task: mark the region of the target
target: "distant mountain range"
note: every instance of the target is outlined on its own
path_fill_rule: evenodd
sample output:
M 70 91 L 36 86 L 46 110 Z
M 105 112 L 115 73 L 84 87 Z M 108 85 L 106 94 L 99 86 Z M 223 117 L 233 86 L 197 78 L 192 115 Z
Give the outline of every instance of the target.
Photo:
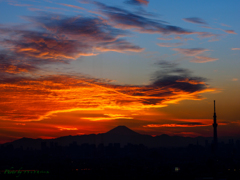
M 95 134 L 76 136 L 67 136 L 61 137 L 54 139 L 39 139 L 23 138 L 7 143 L 3 144 L 4 146 L 11 144 L 14 148 L 18 148 L 22 147 L 24 149 L 28 148 L 37 149 L 41 149 L 41 147 L 44 143 L 49 148 L 51 145 L 68 146 L 73 143 L 80 145 L 85 143 L 98 145 L 102 143 L 105 146 L 109 145 L 109 143 L 119 143 L 123 147 L 129 143 L 134 144 L 138 144 L 136 145 L 142 144 L 148 147 L 185 147 L 191 144 L 197 144 L 206 146 L 206 144 L 211 145 L 212 137 L 196 137 L 196 138 L 177 136 L 169 136 L 165 134 L 158 136 L 153 137 L 149 135 L 143 135 L 133 131 L 125 126 L 118 126 L 105 133 L 99 134 Z

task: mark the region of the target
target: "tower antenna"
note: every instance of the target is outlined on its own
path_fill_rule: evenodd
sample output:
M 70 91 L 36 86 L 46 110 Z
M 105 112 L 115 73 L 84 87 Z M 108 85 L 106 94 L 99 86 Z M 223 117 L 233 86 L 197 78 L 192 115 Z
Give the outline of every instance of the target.
M 217 121 L 216 117 L 217 118 L 216 114 L 215 101 L 214 99 L 214 108 L 213 123 L 213 127 L 214 133 L 213 134 L 214 138 L 213 143 L 214 152 L 216 152 L 218 142 L 217 133 L 217 127 L 218 125 L 216 121 Z

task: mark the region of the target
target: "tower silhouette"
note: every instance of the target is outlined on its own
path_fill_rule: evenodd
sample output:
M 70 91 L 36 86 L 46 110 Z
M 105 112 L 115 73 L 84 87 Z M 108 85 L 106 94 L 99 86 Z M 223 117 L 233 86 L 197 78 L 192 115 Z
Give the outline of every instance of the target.
M 214 108 L 213 123 L 213 132 L 214 130 L 213 135 L 213 139 L 214 137 L 213 142 L 213 149 L 215 153 L 216 151 L 218 142 L 217 133 L 217 125 L 218 125 L 216 121 L 217 121 L 216 118 L 217 118 L 216 114 L 215 103 L 215 99 L 214 102 Z

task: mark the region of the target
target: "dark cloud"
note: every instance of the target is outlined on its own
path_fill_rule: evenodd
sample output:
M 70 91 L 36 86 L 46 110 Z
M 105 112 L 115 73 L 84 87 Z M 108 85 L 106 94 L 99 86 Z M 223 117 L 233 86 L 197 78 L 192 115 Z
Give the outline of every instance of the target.
M 201 32 L 189 30 L 187 29 L 172 25 L 166 22 L 161 20 L 157 20 L 153 18 L 154 16 L 148 13 L 144 13 L 144 10 L 140 10 L 142 11 L 134 13 L 129 11 L 125 9 L 112 6 L 109 6 L 102 3 L 96 2 L 94 2 L 98 7 L 100 11 L 104 16 L 108 18 L 108 22 L 114 26 L 114 27 L 125 30 L 128 29 L 142 33 L 158 33 L 166 35 L 172 34 L 179 35 L 190 35 L 194 34 L 198 35 L 199 38 L 207 38 L 211 37 L 215 38 L 220 35 L 207 32 Z M 202 19 L 198 18 L 186 18 L 183 20 L 187 20 L 196 23 L 207 24 Z M 229 31 L 228 33 L 232 33 L 234 32 Z
M 12 44 L 14 44 L 15 48 L 14 47 L 15 52 L 23 55 L 33 57 L 45 59 L 73 59 L 77 58 L 81 54 L 87 54 L 88 52 L 88 45 L 82 43 L 74 40 L 68 40 L 56 37 L 55 38 L 52 34 L 38 33 L 33 32 L 29 33 L 30 32 L 23 34 L 21 39 L 17 41 L 12 41 Z
M 38 69 L 37 66 L 50 63 L 67 63 L 71 60 L 74 60 L 83 56 L 94 56 L 102 52 L 113 51 L 123 53 L 127 51 L 140 52 L 144 49 L 125 40 L 121 37 L 128 35 L 128 31 L 121 30 L 108 25 L 105 19 L 99 18 L 77 17 L 70 17 L 62 15 L 46 14 L 42 14 L 35 17 L 27 17 L 26 19 L 30 21 L 35 25 L 37 30 L 30 30 L 13 27 L 3 26 L 0 27 L 0 32 L 3 36 L 0 36 L 0 46 L 3 46 L 5 56 L 1 55 L 0 62 L 0 71 L 2 72 L 15 73 L 33 71 Z
M 207 24 L 203 19 L 195 17 L 190 17 L 192 18 L 184 18 L 183 20 L 187 22 L 199 24 Z
M 28 72 L 35 71 L 38 69 L 35 65 L 29 64 L 30 63 L 26 61 L 19 55 L 18 54 L 10 55 L 11 53 L 11 51 L 8 55 L 8 51 L 3 51 L 5 52 L 0 52 L 0 72 L 3 73 L 3 72 L 11 74 L 16 74 L 24 72 Z
M 143 49 L 138 46 L 131 43 L 119 37 L 127 36 L 128 32 L 113 27 L 108 24 L 105 19 L 98 18 L 76 17 L 63 17 L 65 16 L 50 19 L 48 16 L 42 16 L 40 17 L 30 19 L 40 24 L 42 28 L 49 31 L 49 32 L 58 34 L 59 36 L 63 36 L 68 39 L 77 41 L 78 45 L 81 45 L 80 49 L 85 50 L 82 54 L 86 53 L 87 56 L 89 52 L 90 54 L 95 53 L 101 52 L 102 48 L 105 52 L 108 48 L 110 51 L 116 51 L 120 52 L 129 51 L 142 51 Z M 78 51 L 74 51 L 79 53 L 79 48 Z M 81 51 L 79 54 L 81 55 Z M 126 47 L 123 46 L 126 45 Z M 118 46 L 119 43 L 119 48 Z
M 174 101 L 179 99 L 188 97 L 191 99 L 200 99 L 199 93 L 204 92 L 209 90 L 207 84 L 205 83 L 207 79 L 200 77 L 196 77 L 192 75 L 191 71 L 183 68 L 179 68 L 177 64 L 173 63 L 169 63 L 165 61 L 162 61 L 156 64 L 160 66 L 160 70 L 154 73 L 151 80 L 151 84 L 144 86 L 119 86 L 117 85 L 113 88 L 120 92 L 129 95 L 129 97 L 136 97 L 139 103 L 143 104 L 147 106 L 158 106 L 170 101 Z M 117 103 L 122 105 L 125 104 L 130 104 L 134 102 L 132 100 L 128 101 L 125 99 L 117 99 Z
M 148 5 L 149 1 L 147 0 L 128 0 L 126 1 L 125 2 L 125 3 L 135 5 Z
M 182 28 L 180 27 L 164 24 L 166 22 L 148 18 L 143 16 L 138 15 L 126 10 L 120 8 L 104 5 L 106 4 L 94 2 L 101 9 L 102 13 L 106 15 L 109 19 L 116 27 L 124 29 L 133 29 L 139 32 L 144 33 L 153 33 L 174 34 L 193 34 L 193 32 Z
M 103 42 L 107 42 L 116 40 L 119 36 L 125 36 L 127 32 L 113 27 L 107 24 L 107 22 L 103 19 L 98 18 L 80 17 L 77 16 L 73 17 L 45 14 L 45 15 L 33 18 L 33 17 L 29 18 L 30 20 L 39 24 L 44 29 L 54 33 L 66 35 L 69 38 L 73 37 L 76 38 L 81 38 L 81 40 L 87 41 L 92 40 L 97 42 L 99 41 Z
M 118 52 L 127 51 L 132 51 L 139 52 L 143 50 L 143 48 L 141 48 L 138 46 L 132 44 L 126 41 L 122 40 L 115 40 L 117 41 L 109 42 L 101 43 L 100 46 L 97 47 L 98 50 L 103 51 L 114 51 Z
M 202 90 L 206 88 L 205 84 L 203 84 L 199 83 L 202 82 L 202 79 L 198 77 L 194 77 L 178 76 L 170 75 L 166 75 L 164 76 L 156 78 L 152 85 L 154 86 L 168 88 L 173 88 L 174 90 L 172 93 L 174 94 L 175 92 L 182 91 L 186 92 L 191 93 Z M 191 81 L 196 83 L 194 84 L 189 82 L 192 82 Z
M 191 71 L 187 69 L 177 67 L 177 64 L 165 62 L 166 61 L 162 61 L 157 64 L 160 66 L 161 70 L 158 71 L 153 74 L 152 81 L 152 86 L 163 87 L 169 89 L 173 89 L 175 90 L 169 93 L 175 94 L 173 93 L 177 92 L 181 92 L 180 91 L 188 93 L 191 93 L 199 91 L 206 89 L 206 85 L 205 83 L 206 79 L 201 77 L 195 77 L 191 75 Z

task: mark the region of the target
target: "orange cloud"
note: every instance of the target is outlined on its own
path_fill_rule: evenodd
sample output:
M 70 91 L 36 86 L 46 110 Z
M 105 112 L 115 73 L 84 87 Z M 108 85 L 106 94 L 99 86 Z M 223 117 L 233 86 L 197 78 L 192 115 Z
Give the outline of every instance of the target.
M 71 127 L 56 127 L 62 131 L 65 130 L 79 130 L 77 128 Z
M 164 124 L 149 124 L 142 127 L 145 127 L 155 128 L 164 127 L 195 127 L 208 126 L 212 126 L 213 122 L 213 119 L 174 119 L 174 121 L 178 121 L 177 123 L 173 123 L 169 124 L 170 123 Z M 227 123 L 223 122 L 218 122 L 218 125 L 228 125 Z
M 208 126 L 210 125 L 200 124 L 149 124 L 147 125 L 142 127 L 158 127 L 156 128 L 161 127 L 191 127 L 204 126 Z
M 233 30 L 223 30 L 227 33 L 232 34 L 238 34 Z
M 84 45 L 80 45 L 78 42 L 70 40 L 61 40 L 56 38 L 52 38 L 36 35 L 28 35 L 30 36 L 24 37 L 23 37 L 22 41 L 25 43 L 18 43 L 15 48 L 15 52 L 21 54 L 32 57 L 44 59 L 57 59 L 61 58 L 66 59 L 75 59 L 81 56 L 89 56 L 96 55 L 95 53 L 89 52 L 77 51 L 80 47 L 84 50 Z
M 67 4 L 61 3 L 57 3 L 64 6 L 71 7 L 77 9 L 84 10 L 86 9 L 78 6 Z
M 210 126 L 212 126 L 213 120 L 214 119 L 173 119 L 176 121 L 186 122 L 191 123 L 195 123 L 204 124 Z M 218 125 L 226 125 L 229 123 L 221 122 L 221 119 L 219 123 L 218 121 Z
M 103 114 L 109 116 L 116 119 L 126 118 L 127 119 L 133 119 L 130 117 L 126 117 L 125 115 L 121 114 Z
M 169 86 L 159 84 L 162 80 L 156 82 L 156 84 L 144 86 L 126 86 L 110 84 L 106 81 L 100 81 L 95 79 L 66 76 L 50 76 L 48 77 L 33 79 L 24 78 L 16 79 L 7 79 L 0 84 L 0 96 L 1 100 L 0 105 L 0 112 L 3 120 L 26 121 L 39 121 L 47 118 L 57 113 L 78 111 L 85 110 L 101 110 L 109 108 L 112 109 L 135 110 L 140 110 L 146 108 L 150 108 L 163 107 L 170 103 L 175 103 L 185 99 L 189 99 L 196 100 L 200 99 L 199 94 L 216 90 L 207 87 L 203 82 L 191 80 L 182 82 L 171 82 L 175 85 Z M 114 114 L 106 114 L 105 119 L 131 118 L 131 116 L 125 116 Z
M 195 80 L 191 80 L 188 78 L 181 80 L 177 80 L 177 82 L 186 82 L 190 84 L 206 84 L 203 82 Z
M 200 63 L 204 63 L 212 61 L 215 61 L 219 59 L 217 58 L 213 58 L 205 56 L 200 56 L 200 54 L 204 53 L 206 51 L 210 51 L 209 49 L 199 48 L 173 48 L 172 50 L 178 51 L 179 53 L 184 55 L 187 56 L 194 56 L 194 58 L 189 61 L 191 62 Z
M 238 81 L 238 78 L 233 78 L 232 81 Z
M 109 120 L 124 119 L 134 119 L 131 117 L 129 117 L 125 115 L 119 114 L 103 114 L 106 116 L 100 117 L 84 117 L 80 119 L 84 119 L 92 121 L 102 121 Z
M 214 58 L 203 56 L 195 56 L 195 58 L 189 61 L 191 62 L 200 63 L 204 63 L 218 60 L 218 58 Z
M 0 67 L 0 71 L 7 72 L 8 73 L 15 74 L 23 72 L 28 72 L 28 70 L 24 68 L 18 67 L 14 65 L 5 65 L 4 67 Z

